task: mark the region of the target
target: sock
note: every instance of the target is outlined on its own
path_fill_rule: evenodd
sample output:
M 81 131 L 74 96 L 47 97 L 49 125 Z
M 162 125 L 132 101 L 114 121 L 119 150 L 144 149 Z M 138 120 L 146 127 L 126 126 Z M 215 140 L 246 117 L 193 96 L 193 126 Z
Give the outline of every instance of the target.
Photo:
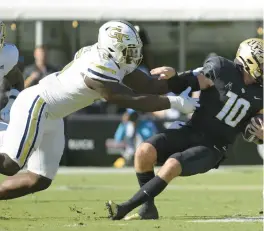
M 146 183 L 155 177 L 155 175 L 154 171 L 150 171 L 148 172 L 140 173 L 136 173 L 137 178 L 138 180 L 138 184 L 139 182 L 140 187 L 144 186 Z
M 145 186 L 144 185 L 155 177 L 155 175 L 154 171 L 150 171 L 148 172 L 140 173 L 136 173 L 136 174 L 138 180 L 138 182 L 140 186 L 141 187 Z M 145 203 L 147 205 L 145 206 L 153 205 L 154 203 L 154 198 L 150 198 L 150 200 Z
M 131 211 L 140 205 L 152 199 L 152 200 L 158 195 L 166 188 L 167 184 L 167 182 L 166 182 L 158 176 L 155 177 L 143 186 L 140 189 L 131 199 L 119 205 L 129 212 Z

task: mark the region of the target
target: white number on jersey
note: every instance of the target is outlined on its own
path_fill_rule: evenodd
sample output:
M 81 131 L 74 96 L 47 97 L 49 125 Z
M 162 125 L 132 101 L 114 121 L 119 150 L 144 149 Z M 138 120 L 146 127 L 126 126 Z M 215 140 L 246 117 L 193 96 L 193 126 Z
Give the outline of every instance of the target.
M 225 120 L 224 120 L 226 124 L 232 127 L 235 127 L 243 118 L 246 114 L 250 106 L 250 102 L 242 98 L 237 99 L 238 97 L 238 95 L 230 91 L 226 94 L 229 98 L 226 103 L 222 109 L 217 115 L 216 117 L 220 120 L 223 120 L 225 117 Z

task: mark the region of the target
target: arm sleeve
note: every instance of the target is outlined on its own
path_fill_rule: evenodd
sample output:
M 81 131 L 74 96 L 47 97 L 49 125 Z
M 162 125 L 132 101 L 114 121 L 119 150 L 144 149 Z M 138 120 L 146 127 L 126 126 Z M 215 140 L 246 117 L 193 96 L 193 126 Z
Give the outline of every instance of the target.
M 200 89 L 199 83 L 197 77 L 200 73 L 204 75 L 208 78 L 214 81 L 219 77 L 221 68 L 221 57 L 217 56 L 213 57 L 209 57 L 204 63 L 203 67 L 198 68 L 194 70 L 190 70 L 185 72 L 180 73 L 179 72 L 177 76 L 173 77 L 168 80 L 168 84 L 169 88 L 173 93 L 178 94 L 184 90 L 189 86 L 192 88 L 192 91 L 199 91 Z
M 204 63 L 203 70 L 202 68 L 201 73 L 205 75 L 205 76 L 213 81 L 214 81 L 219 77 L 221 68 L 221 60 L 219 56 L 215 56 L 213 57 L 209 57 Z
M 192 89 L 192 91 L 199 91 L 200 89 L 199 83 L 197 77 L 192 70 L 189 70 L 189 71 L 178 73 L 178 75 L 169 79 L 168 80 L 168 86 L 172 93 L 178 94 L 185 90 L 186 88 L 190 86 Z

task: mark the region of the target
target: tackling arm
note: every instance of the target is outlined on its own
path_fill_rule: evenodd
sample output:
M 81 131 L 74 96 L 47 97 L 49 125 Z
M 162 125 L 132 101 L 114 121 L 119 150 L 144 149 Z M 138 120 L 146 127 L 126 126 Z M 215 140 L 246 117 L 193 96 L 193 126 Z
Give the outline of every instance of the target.
M 167 80 L 159 80 L 155 78 L 152 78 L 147 75 L 143 72 L 139 70 L 135 70 L 135 71 L 124 77 L 123 82 L 124 84 L 135 91 L 136 93 L 141 94 L 154 94 L 161 95 L 169 93 L 170 91 Z
M 163 110 L 168 109 L 171 107 L 170 101 L 168 97 L 155 95 L 138 95 L 128 88 L 120 84 L 115 82 L 111 82 L 96 80 L 86 77 L 85 82 L 88 87 L 98 92 L 104 98 L 109 102 L 113 103 L 125 108 L 130 108 L 141 111 L 148 112 Z

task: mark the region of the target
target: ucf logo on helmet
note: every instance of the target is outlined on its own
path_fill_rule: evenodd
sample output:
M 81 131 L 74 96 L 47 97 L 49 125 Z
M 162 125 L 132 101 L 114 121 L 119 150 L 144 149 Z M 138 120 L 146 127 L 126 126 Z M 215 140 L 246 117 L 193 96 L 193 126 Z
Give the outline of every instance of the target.
M 116 38 L 118 42 L 123 42 L 123 38 L 127 39 L 130 37 L 126 34 L 121 33 L 121 29 L 119 28 L 111 28 L 109 32 L 109 37 L 114 38 Z

